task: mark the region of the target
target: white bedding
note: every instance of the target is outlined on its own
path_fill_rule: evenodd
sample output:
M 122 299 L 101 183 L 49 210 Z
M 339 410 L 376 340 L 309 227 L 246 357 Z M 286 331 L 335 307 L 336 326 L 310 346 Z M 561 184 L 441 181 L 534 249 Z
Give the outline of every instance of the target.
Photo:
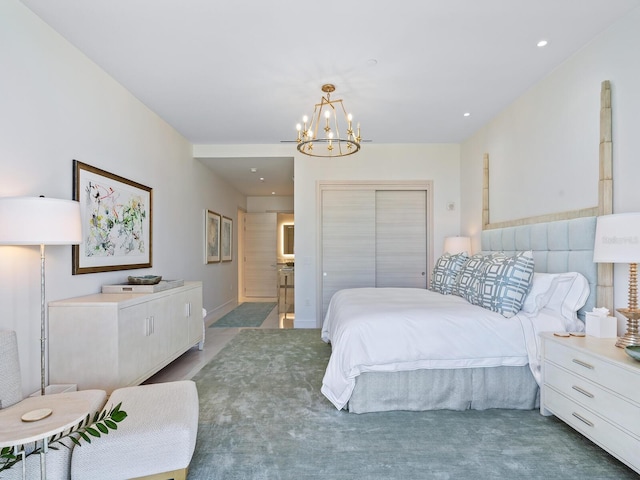
M 332 353 L 323 379 L 322 392 L 339 410 L 346 405 L 354 388 L 356 376 L 364 372 L 392 372 L 421 369 L 442 369 L 530 365 L 534 376 L 539 383 L 538 331 L 564 331 L 562 319 L 554 314 L 545 315 L 543 311 L 534 316 L 522 313 L 508 319 L 498 313 L 470 304 L 463 298 L 453 295 L 446 295 L 422 289 L 402 288 L 358 288 L 338 291 L 332 298 L 322 327 L 322 339 L 332 345 Z

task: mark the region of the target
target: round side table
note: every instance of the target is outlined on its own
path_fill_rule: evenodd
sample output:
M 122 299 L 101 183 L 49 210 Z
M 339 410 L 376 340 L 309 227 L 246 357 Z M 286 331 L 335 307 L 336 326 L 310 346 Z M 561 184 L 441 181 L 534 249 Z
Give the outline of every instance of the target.
M 91 401 L 96 395 L 96 390 L 88 390 L 50 395 L 29 397 L 7 408 L 0 410 L 0 424 L 2 428 L 0 432 L 0 447 L 14 447 L 15 455 L 22 455 L 23 479 L 26 478 L 25 454 L 21 447 L 27 444 L 40 441 L 42 445 L 40 456 L 41 479 L 46 479 L 46 453 L 48 449 L 48 438 L 76 426 L 89 414 L 93 415 L 96 412 L 89 412 Z M 47 408 L 52 410 L 51 415 L 36 421 L 23 422 L 22 417 L 29 412 Z

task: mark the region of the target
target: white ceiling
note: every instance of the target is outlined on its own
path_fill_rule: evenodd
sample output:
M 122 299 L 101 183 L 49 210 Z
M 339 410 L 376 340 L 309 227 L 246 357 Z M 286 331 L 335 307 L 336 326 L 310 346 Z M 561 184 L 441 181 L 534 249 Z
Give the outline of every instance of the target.
M 295 139 L 295 125 L 320 100 L 322 83 L 334 83 L 337 88 L 332 99 L 343 98 L 346 107 L 362 125 L 362 136 L 376 143 L 460 143 L 510 103 L 627 12 L 640 5 L 640 0 L 471 0 L 326 0 L 319 2 L 284 0 L 21 0 L 26 5 L 194 144 L 272 144 Z M 248 195 L 292 194 L 292 159 L 233 159 L 208 162 L 210 166 Z M 255 181 L 246 166 L 259 161 L 270 185 Z M 543 38 L 550 43 L 542 49 L 535 44 Z

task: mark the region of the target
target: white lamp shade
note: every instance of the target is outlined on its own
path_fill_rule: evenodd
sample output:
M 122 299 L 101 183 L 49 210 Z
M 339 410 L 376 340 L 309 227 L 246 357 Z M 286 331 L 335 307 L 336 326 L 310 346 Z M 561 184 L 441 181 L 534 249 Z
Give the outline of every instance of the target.
M 80 244 L 82 237 L 79 202 L 75 201 L 42 197 L 1 197 L 0 202 L 0 245 L 65 245 Z
M 622 213 L 618 214 L 607 215 L 598 217 L 597 220 L 594 249 L 594 262 L 599 263 L 640 263 L 640 213 Z
M 444 252 L 451 254 L 457 254 L 465 252 L 470 255 L 471 251 L 470 237 L 456 236 L 454 237 L 446 237 L 444 241 Z

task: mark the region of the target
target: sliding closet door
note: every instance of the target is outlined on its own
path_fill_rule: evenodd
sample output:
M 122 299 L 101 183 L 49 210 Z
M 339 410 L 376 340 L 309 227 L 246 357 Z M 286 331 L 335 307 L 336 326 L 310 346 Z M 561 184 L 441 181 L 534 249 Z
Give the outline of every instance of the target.
M 375 190 L 323 190 L 322 195 L 322 294 L 323 308 L 322 313 L 323 319 L 330 300 L 334 293 L 343 288 L 368 287 L 375 287 L 375 270 L 376 266 L 375 255 Z
M 277 248 L 277 213 L 246 213 L 245 217 L 244 246 L 244 297 L 262 297 L 277 298 L 277 260 L 276 256 Z
M 404 287 L 427 288 L 427 230 L 426 217 L 427 197 L 425 191 L 415 190 L 396 191 L 392 190 L 378 190 L 376 194 L 376 267 L 375 271 L 376 281 L 376 287 Z

